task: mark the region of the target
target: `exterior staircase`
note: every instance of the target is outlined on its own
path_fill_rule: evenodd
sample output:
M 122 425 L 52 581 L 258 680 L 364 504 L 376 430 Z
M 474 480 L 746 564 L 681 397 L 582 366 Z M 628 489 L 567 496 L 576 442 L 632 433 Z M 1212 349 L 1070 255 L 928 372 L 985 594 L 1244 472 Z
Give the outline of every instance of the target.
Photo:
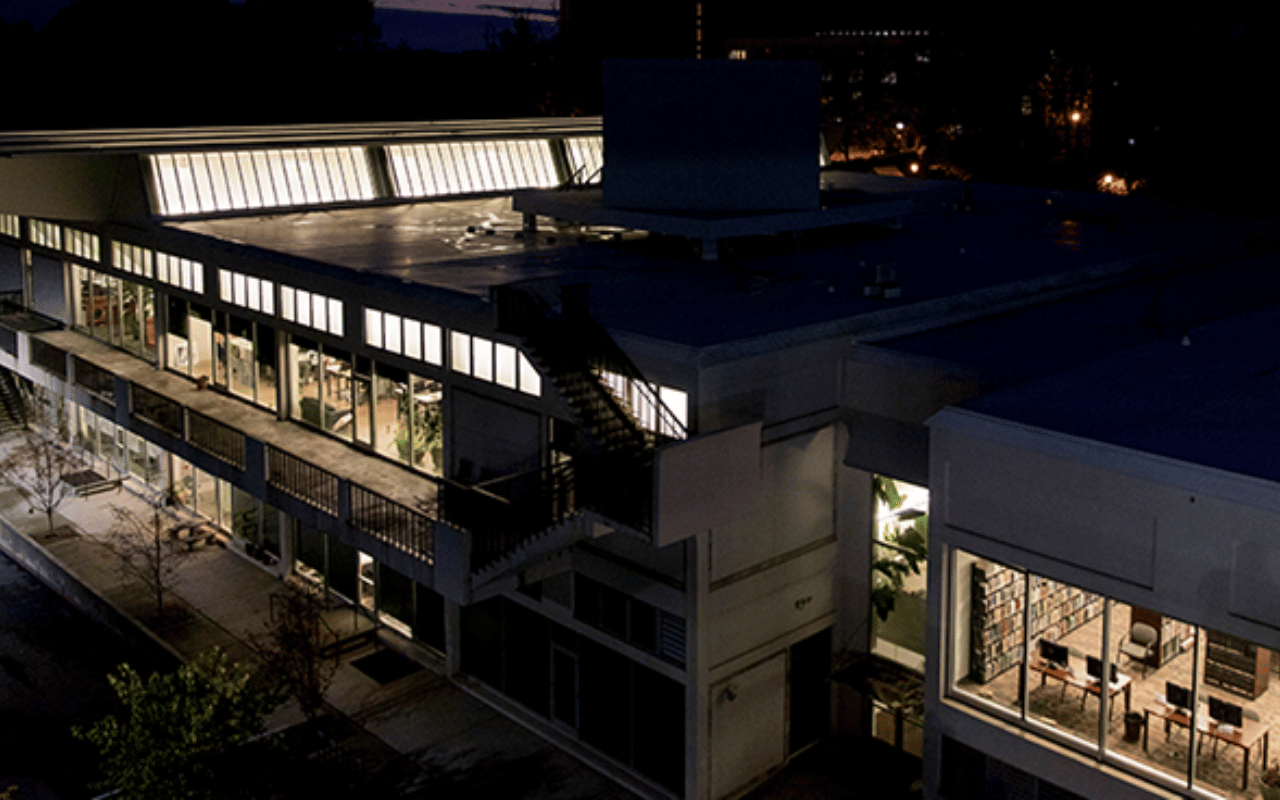
M 504 287 L 497 292 L 499 329 L 522 338 L 525 350 L 549 379 L 573 412 L 580 430 L 572 458 L 551 467 L 471 485 L 445 481 L 440 498 L 442 519 L 471 533 L 470 573 L 473 595 L 495 592 L 518 579 L 518 570 L 556 556 L 578 540 L 621 529 L 646 537 L 652 530 L 653 465 L 656 448 L 669 438 L 643 429 L 625 398 L 619 398 L 599 379 L 604 370 L 622 377 L 656 414 L 661 429 L 683 437 L 683 427 L 661 402 L 655 390 L 600 325 L 591 319 L 574 293 L 565 293 L 561 314 L 552 313 L 544 302 L 522 289 Z
M 6 369 L 0 369 L 0 434 L 25 427 L 25 405 L 12 373 Z

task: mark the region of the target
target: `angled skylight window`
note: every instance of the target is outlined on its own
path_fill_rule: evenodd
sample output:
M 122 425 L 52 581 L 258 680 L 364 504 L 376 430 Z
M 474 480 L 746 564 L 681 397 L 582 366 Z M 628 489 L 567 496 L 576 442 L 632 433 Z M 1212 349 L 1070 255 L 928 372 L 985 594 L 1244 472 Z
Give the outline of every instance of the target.
M 564 143 L 574 184 L 600 183 L 603 166 L 603 136 L 589 136 L 587 137 L 574 137 L 565 139 Z
M 512 139 L 394 145 L 387 146 L 386 151 L 397 197 L 423 197 L 503 191 L 530 188 L 552 188 L 558 184 L 550 143 L 547 139 Z
M 366 151 L 363 147 L 344 146 L 194 153 L 164 153 L 148 155 L 160 216 L 172 216 L 270 208 L 310 206 L 375 199 L 373 176 Z

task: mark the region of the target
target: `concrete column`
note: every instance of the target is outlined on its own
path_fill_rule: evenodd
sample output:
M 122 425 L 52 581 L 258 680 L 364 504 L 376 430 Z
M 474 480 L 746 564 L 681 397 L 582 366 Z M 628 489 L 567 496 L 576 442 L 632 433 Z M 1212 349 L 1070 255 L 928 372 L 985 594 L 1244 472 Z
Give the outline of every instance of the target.
M 698 800 L 708 797 L 710 789 L 710 754 L 711 750 L 709 665 L 706 660 L 709 642 L 705 609 L 709 608 L 710 580 L 709 570 L 711 533 L 708 529 L 686 540 L 685 617 L 686 621 L 685 766 L 685 799 Z
M 444 615 L 445 659 L 446 677 L 452 677 L 460 672 L 461 650 L 461 624 L 460 605 L 446 598 L 444 602 Z
M 286 334 L 277 328 L 276 337 L 276 363 L 277 367 L 276 396 L 277 419 L 282 420 L 288 419 L 288 410 L 287 403 L 289 396 L 289 389 L 285 388 L 289 378 L 290 371 L 286 362 L 287 355 Z
M 832 644 L 835 651 L 869 652 L 871 644 L 870 574 L 872 554 L 871 546 L 873 507 L 870 473 L 845 466 L 841 458 L 847 449 L 849 433 L 845 425 L 837 425 L 834 469 L 835 491 L 835 522 L 838 566 L 836 573 L 837 616 Z
M 280 544 L 280 560 L 278 566 L 278 574 L 282 577 L 287 577 L 293 573 L 294 552 L 294 519 L 282 511 L 277 510 L 278 535 Z

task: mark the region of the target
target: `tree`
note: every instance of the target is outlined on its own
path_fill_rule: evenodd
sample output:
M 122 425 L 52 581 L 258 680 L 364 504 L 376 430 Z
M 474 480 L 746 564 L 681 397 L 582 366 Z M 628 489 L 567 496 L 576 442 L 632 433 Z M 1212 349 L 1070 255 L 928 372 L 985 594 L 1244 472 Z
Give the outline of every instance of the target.
M 67 426 L 65 416 L 65 408 L 61 402 L 54 407 L 28 395 L 24 400 L 23 413 L 26 424 L 21 434 L 22 441 L 0 460 L 0 479 L 17 487 L 22 491 L 32 513 L 39 512 L 46 516 L 50 533 L 54 531 L 53 517 L 55 512 L 73 492 L 72 487 L 63 481 L 63 475 L 83 469 L 83 461 L 67 446 Z
M 75 727 L 72 734 L 97 746 L 102 759 L 103 787 L 117 789 L 120 800 L 166 800 L 226 796 L 211 790 L 215 777 L 212 760 L 221 752 L 262 732 L 264 716 L 276 705 L 277 696 L 254 683 L 252 670 L 242 664 L 230 665 L 220 648 L 212 648 L 171 673 L 156 673 L 145 679 L 128 664 L 122 664 L 107 678 L 125 708 L 120 716 L 109 715 L 87 729 Z
M 114 522 L 111 530 L 113 548 L 123 560 L 125 569 L 137 574 L 154 594 L 157 621 L 164 617 L 164 593 L 173 589 L 178 569 L 191 553 L 175 536 L 184 526 L 171 521 L 162 513 L 161 504 L 155 503 L 149 513 L 139 514 L 127 508 L 114 505 L 110 507 Z
M 294 697 L 307 717 L 312 720 L 323 707 L 326 693 L 339 665 L 337 652 L 326 653 L 326 643 L 337 640 L 336 634 L 323 618 L 324 602 L 319 590 L 307 583 L 290 582 L 286 591 L 271 596 L 271 615 L 264 633 L 251 635 L 250 641 L 264 663 L 267 673 L 274 681 L 277 689 Z

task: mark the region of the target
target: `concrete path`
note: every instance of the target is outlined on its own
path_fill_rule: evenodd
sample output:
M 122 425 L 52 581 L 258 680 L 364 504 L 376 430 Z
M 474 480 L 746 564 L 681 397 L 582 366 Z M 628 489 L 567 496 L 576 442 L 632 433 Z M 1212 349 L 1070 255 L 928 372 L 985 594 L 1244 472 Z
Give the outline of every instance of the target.
M 431 798 L 517 797 L 544 800 L 631 799 L 639 797 L 498 712 L 443 676 L 431 654 L 384 628 L 381 637 L 424 668 L 383 686 L 351 664 L 376 650 L 372 644 L 344 655 L 327 697 L 331 705 L 364 731 L 350 745 L 364 749 L 374 760 L 397 761 L 402 772 L 401 796 Z M 83 498 L 70 497 L 56 511 L 52 536 L 43 514 L 31 514 L 23 497 L 12 487 L 0 486 L 0 514 L 17 532 L 36 543 L 82 583 L 146 629 L 166 647 L 186 658 L 218 645 L 236 659 L 253 659 L 246 637 L 265 628 L 272 594 L 283 590 L 282 582 L 251 559 L 219 546 L 201 546 L 179 567 L 173 597 L 167 600 L 166 617 L 156 621 L 155 596 L 111 548 L 112 506 L 127 508 L 144 517 L 151 513 L 151 505 L 126 489 Z M 367 618 L 342 608 L 331 613 L 330 624 L 349 634 L 372 625 Z M 294 703 L 285 704 L 268 719 L 268 728 L 284 727 L 304 719 Z M 14 443 L 0 440 L 0 452 Z

